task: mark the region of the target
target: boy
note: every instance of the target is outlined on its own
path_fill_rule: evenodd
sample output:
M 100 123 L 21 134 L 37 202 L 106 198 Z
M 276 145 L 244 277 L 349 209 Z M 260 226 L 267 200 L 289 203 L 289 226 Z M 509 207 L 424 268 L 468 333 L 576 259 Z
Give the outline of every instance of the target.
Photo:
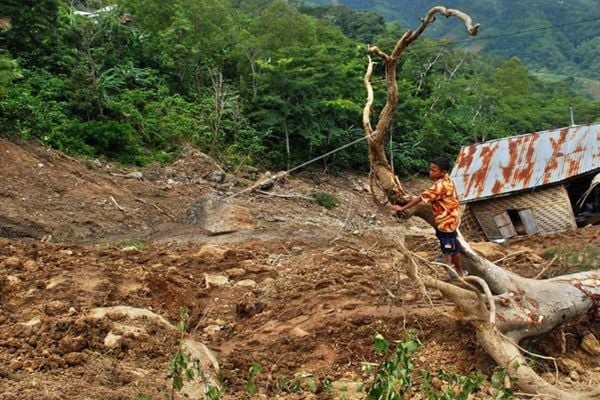
M 431 205 L 436 225 L 436 235 L 440 242 L 442 252 L 444 256 L 444 260 L 448 265 L 453 264 L 458 275 L 463 276 L 468 274 L 462 269 L 460 255 L 460 245 L 457 239 L 457 229 L 460 223 L 459 210 L 459 201 L 456 192 L 454 183 L 448 175 L 449 165 L 449 161 L 445 158 L 437 158 L 431 161 L 430 160 L 429 171 L 430 178 L 436 182 L 427 190 L 422 193 L 403 206 L 395 205 L 389 207 L 397 213 L 400 213 L 422 202 Z

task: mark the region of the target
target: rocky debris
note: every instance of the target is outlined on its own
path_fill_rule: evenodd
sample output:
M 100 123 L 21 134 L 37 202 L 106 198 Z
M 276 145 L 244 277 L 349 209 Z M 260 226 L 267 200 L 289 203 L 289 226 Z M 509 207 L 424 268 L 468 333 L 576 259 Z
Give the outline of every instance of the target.
M 201 247 L 202 248 L 194 255 L 199 259 L 208 263 L 217 263 L 223 261 L 223 260 L 228 249 L 216 245 L 208 244 Z
M 234 286 L 242 287 L 255 288 L 257 287 L 257 283 L 253 280 L 249 279 L 244 279 L 246 280 L 243 280 L 236 282 Z
M 183 343 L 185 350 L 189 353 L 191 365 L 196 364 L 199 370 L 192 380 L 184 380 L 184 385 L 180 393 L 185 397 L 192 399 L 204 399 L 209 387 L 220 388 L 218 377 L 220 367 L 216 357 L 206 345 L 197 341 L 190 339 L 185 339 Z
M 205 284 L 206 288 L 217 287 L 230 286 L 229 278 L 227 276 L 221 275 L 209 274 L 205 274 L 204 277 Z
M 564 373 L 569 374 L 573 371 L 575 371 L 580 374 L 585 372 L 585 368 L 578 361 L 568 358 L 564 357 L 560 357 L 562 358 L 559 358 L 557 363 L 560 370 Z
M 101 307 L 90 310 L 89 315 L 92 318 L 98 319 L 113 315 L 127 317 L 132 319 L 143 318 L 147 318 L 173 329 L 173 325 L 163 317 L 149 310 L 125 306 L 113 306 L 111 307 Z
M 41 239 L 48 233 L 39 226 L 29 221 L 22 221 L 0 216 L 0 237 L 13 238 L 28 238 Z
M 581 343 L 581 347 L 590 355 L 596 357 L 600 357 L 600 342 L 592 333 L 588 333 L 583 338 Z
M 206 177 L 209 181 L 217 183 L 221 183 L 225 181 L 226 174 L 222 171 L 221 170 L 217 170 L 212 172 Z
M 214 195 L 209 194 L 202 197 L 194 202 L 186 212 L 185 218 L 185 222 L 190 224 L 199 225 L 211 234 L 219 234 L 251 229 L 256 225 L 253 217 L 247 208 L 231 203 L 225 201 Z

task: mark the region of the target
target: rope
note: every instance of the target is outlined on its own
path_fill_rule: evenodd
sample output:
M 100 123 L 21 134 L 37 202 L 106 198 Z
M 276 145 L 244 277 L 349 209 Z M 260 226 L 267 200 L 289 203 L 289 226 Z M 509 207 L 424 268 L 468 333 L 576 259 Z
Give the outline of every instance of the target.
M 319 156 L 303 163 L 285 171 L 277 173 L 276 175 L 260 183 L 263 184 L 269 181 L 281 178 L 296 170 L 335 153 L 353 145 L 367 139 L 367 136 L 363 136 L 351 142 L 341 146 L 333 150 Z M 250 188 L 246 188 L 242 190 L 225 198 L 227 200 L 237 196 L 245 192 L 249 191 Z M 257 184 L 253 185 L 257 187 Z

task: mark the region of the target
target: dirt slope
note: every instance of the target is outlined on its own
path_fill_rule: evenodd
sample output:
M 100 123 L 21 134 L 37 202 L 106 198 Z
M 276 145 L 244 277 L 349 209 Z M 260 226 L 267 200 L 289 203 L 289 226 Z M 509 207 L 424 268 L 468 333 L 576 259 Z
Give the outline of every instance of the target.
M 157 399 L 169 392 L 168 363 L 179 342 L 178 333 L 159 321 L 142 318 L 133 323 L 122 317 L 94 318 L 89 311 L 99 307 L 128 306 L 149 310 L 176 324 L 181 307 L 189 308 L 191 337 L 206 344 L 219 360 L 227 398 L 243 398 L 252 362 L 263 366 L 256 380 L 259 389 L 254 398 L 334 398 L 328 382 L 368 382 L 370 375 L 360 370 L 363 362 L 380 362 L 373 350 L 372 337 L 377 331 L 390 340 L 401 340 L 406 329 L 415 329 L 424 345 L 415 360 L 418 367 L 454 369 L 465 374 L 477 369 L 489 374 L 495 366 L 479 348 L 469 327 L 459 322 L 452 307 L 432 292 L 432 308 L 393 260 L 393 251 L 400 240 L 431 260 L 437 255 L 433 232 L 418 221 L 395 222 L 384 209 L 376 207 L 367 192 L 365 176 L 334 177 L 305 173 L 278 184 L 270 193 L 307 196 L 315 190 L 335 194 L 341 205 L 329 210 L 301 197 L 285 198 L 258 194 L 239 196 L 229 202 L 247 209 L 252 217 L 252 228 L 215 236 L 201 227 L 186 223 L 186 211 L 196 200 L 209 193 L 222 198 L 243 189 L 258 177 L 251 175 L 228 176 L 220 183 L 209 181 L 219 167 L 202 154 L 193 151 L 169 167 L 153 167 L 135 171 L 96 162 L 75 160 L 44 148 L 0 141 L 0 394 L 0 399 L 132 399 L 143 393 Z M 600 229 L 594 227 L 550 236 L 519 239 L 498 250 L 498 258 L 509 256 L 501 263 L 527 276 L 550 275 L 570 269 L 567 258 L 557 258 L 552 265 L 540 255 L 546 250 L 560 246 L 591 255 L 600 242 Z M 559 384 L 580 389 L 597 384 L 600 361 L 584 352 L 579 345 L 587 330 L 600 337 L 598 322 L 580 321 L 530 345 L 538 352 L 562 358 Z M 552 380 L 555 374 L 552 365 L 536 361 Z M 106 342 L 111 331 L 122 337 L 115 343 Z

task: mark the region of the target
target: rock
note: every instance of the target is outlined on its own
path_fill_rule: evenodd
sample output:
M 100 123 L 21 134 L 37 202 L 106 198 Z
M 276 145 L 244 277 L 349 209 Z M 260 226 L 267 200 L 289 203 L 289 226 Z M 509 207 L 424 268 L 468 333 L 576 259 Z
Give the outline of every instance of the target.
M 502 246 L 498 244 L 489 242 L 474 242 L 470 243 L 472 248 L 484 257 L 492 261 L 499 259 L 505 256 Z
M 302 329 L 298 327 L 294 327 L 290 332 L 291 335 L 293 336 L 302 338 L 310 335 L 311 334 Z
M 216 337 L 221 330 L 221 327 L 218 325 L 207 325 L 203 330 L 203 332 L 212 337 Z
M 75 352 L 71 352 L 71 353 L 66 354 L 63 358 L 66 363 L 70 366 L 76 366 L 84 363 L 85 362 L 85 358 L 84 354 Z
M 223 261 L 227 249 L 214 245 L 208 244 L 204 246 L 194 255 L 204 261 L 211 263 L 215 263 Z
M 257 287 L 257 283 L 253 280 L 249 279 L 244 279 L 246 280 L 243 280 L 236 282 L 234 286 L 242 287 L 246 287 L 253 288 Z
M 143 174 L 142 172 L 134 171 L 135 172 L 131 172 L 125 175 L 126 178 L 129 178 L 142 180 L 143 178 Z
M 9 286 L 14 287 L 18 287 L 22 283 L 21 279 L 17 277 L 12 275 L 8 275 L 7 277 L 6 275 L 6 280 Z
M 35 317 L 33 318 L 27 322 L 18 323 L 25 326 L 30 327 L 37 325 L 41 323 L 41 319 L 39 317 Z
M 54 300 L 46 303 L 43 307 L 44 313 L 50 316 L 55 316 L 62 315 L 67 313 L 69 308 L 69 304 L 67 302 L 59 300 Z
M 112 332 L 114 331 L 110 331 L 106 336 L 104 340 L 104 346 L 110 349 L 117 347 L 120 344 L 122 337 L 121 335 L 117 335 Z
M 39 268 L 37 262 L 33 260 L 28 260 L 23 263 L 23 266 L 26 271 L 33 272 L 37 271 Z
M 255 223 L 254 219 L 247 208 L 226 202 L 213 195 L 206 195 L 195 202 L 186 212 L 185 222 L 188 223 L 198 225 L 213 234 L 226 233 L 234 231 L 250 229 L 254 227 Z
M 100 319 L 110 315 L 124 316 L 130 318 L 130 319 L 145 318 L 151 319 L 168 327 L 174 329 L 173 325 L 163 317 L 147 309 L 136 308 L 127 306 L 113 306 L 111 307 L 101 307 L 90 310 L 89 317 L 96 319 Z
M 579 373 L 584 373 L 585 371 L 583 366 L 577 361 L 567 358 L 559 358 L 557 363 L 560 370 L 564 373 L 571 373 L 571 371 L 576 371 Z
M 85 349 L 87 345 L 87 342 L 81 335 L 76 337 L 68 336 L 63 337 L 60 341 L 58 347 L 61 354 L 65 354 L 73 352 L 79 352 Z
M 229 278 L 227 276 L 211 274 L 204 274 L 205 282 L 206 288 L 215 287 L 230 286 Z
M 135 246 L 126 246 L 121 249 L 121 251 L 126 252 L 139 252 L 139 249 Z
M 192 380 L 184 380 L 184 385 L 181 391 L 183 397 L 194 399 L 200 399 L 205 398 L 209 386 L 219 388 L 220 386 L 218 378 L 219 370 L 219 365 L 215 356 L 206 345 L 191 339 L 186 339 L 183 343 L 184 347 L 190 356 L 190 364 L 193 365 L 197 362 L 200 370 L 202 371 L 202 376 L 196 374 Z
M 11 256 L 13 257 L 8 257 L 4 262 L 5 267 L 10 268 L 18 269 L 21 265 L 21 262 L 19 258 L 17 257 Z
M 224 172 L 219 170 L 216 170 L 214 171 L 208 175 L 207 179 L 210 181 L 218 183 L 220 183 L 224 182 L 226 176 Z
M 578 372 L 576 371 L 571 371 L 569 374 L 570 379 L 576 382 L 580 380 L 580 377 Z
M 73 251 L 71 250 L 66 249 L 64 250 L 59 250 L 58 252 L 59 254 L 69 256 L 73 255 Z
M 232 268 L 225 271 L 225 273 L 231 278 L 237 278 L 246 275 L 246 271 L 242 268 Z
M 581 345 L 584 351 L 592 356 L 596 357 L 600 357 L 600 341 L 591 333 L 587 333 L 582 340 Z

